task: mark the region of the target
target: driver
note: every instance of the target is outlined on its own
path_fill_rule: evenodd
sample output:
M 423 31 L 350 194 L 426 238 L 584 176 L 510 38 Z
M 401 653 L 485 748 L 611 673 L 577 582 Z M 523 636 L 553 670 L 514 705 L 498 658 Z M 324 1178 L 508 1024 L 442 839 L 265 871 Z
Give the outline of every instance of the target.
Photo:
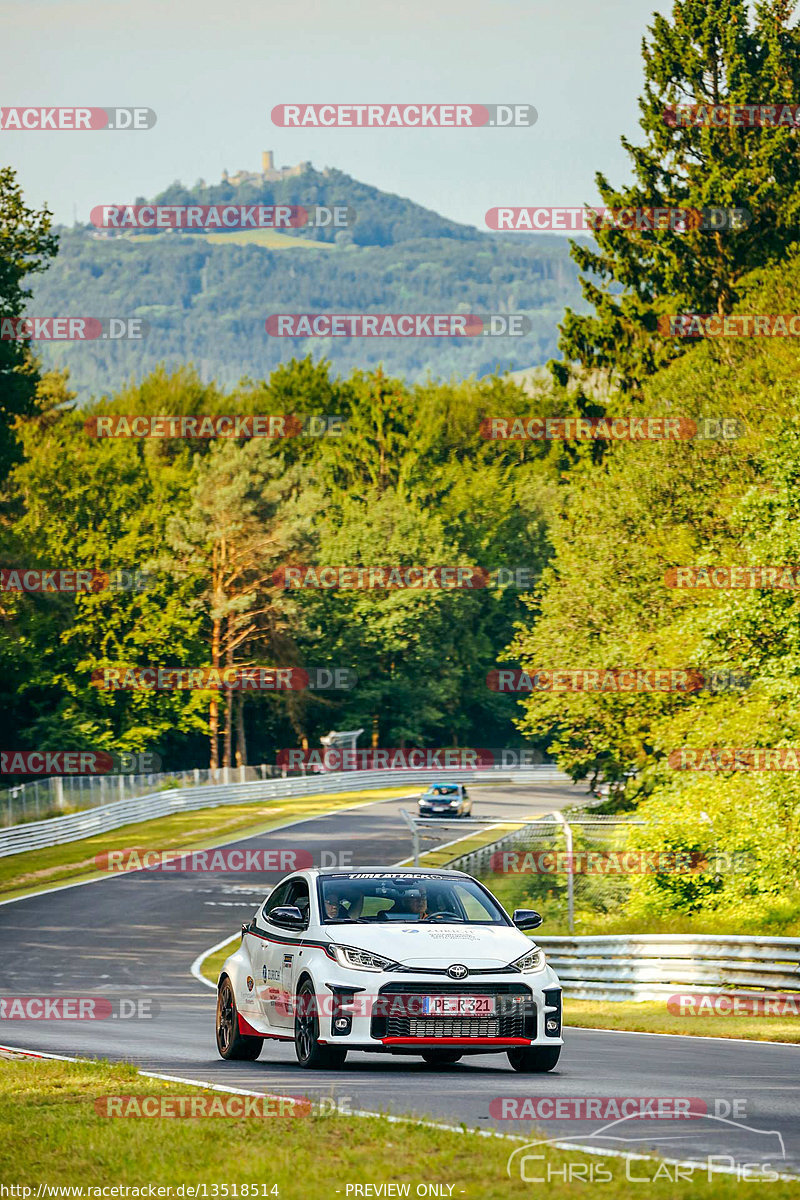
M 427 891 L 424 885 L 420 884 L 412 888 L 407 889 L 394 901 L 392 906 L 388 911 L 389 915 L 401 914 L 405 915 L 412 914 L 419 920 L 425 920 L 428 915 Z

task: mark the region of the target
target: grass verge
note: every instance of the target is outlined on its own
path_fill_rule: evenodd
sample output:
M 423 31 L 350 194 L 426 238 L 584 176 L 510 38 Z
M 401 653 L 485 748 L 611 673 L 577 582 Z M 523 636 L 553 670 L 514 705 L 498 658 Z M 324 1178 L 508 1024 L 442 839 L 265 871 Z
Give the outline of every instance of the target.
M 97 1114 L 94 1102 L 107 1095 L 158 1096 L 216 1095 L 191 1086 L 144 1078 L 132 1066 L 103 1063 L 73 1063 L 15 1058 L 0 1060 L 0 1177 L 8 1183 L 33 1187 L 78 1185 L 86 1198 L 92 1188 L 125 1185 L 147 1189 L 148 1185 L 170 1186 L 173 1197 L 182 1184 L 184 1196 L 222 1196 L 279 1197 L 283 1200 L 319 1200 L 355 1195 L 351 1185 L 407 1184 L 412 1197 L 420 1184 L 445 1184 L 443 1194 L 477 1200 L 508 1200 L 509 1195 L 537 1195 L 532 1186 L 506 1174 L 507 1158 L 522 1142 L 426 1127 L 417 1121 L 399 1124 L 384 1119 L 312 1114 L 293 1118 L 108 1118 Z M 566 1171 L 594 1181 L 592 1195 L 603 1200 L 616 1200 L 632 1193 L 625 1161 L 548 1148 L 534 1150 L 545 1157 L 534 1164 L 538 1176 L 552 1175 L 547 1188 L 548 1200 L 572 1200 L 576 1190 Z M 673 1182 L 674 1167 L 652 1160 L 631 1164 L 633 1177 L 650 1179 L 649 1200 L 674 1200 L 678 1194 L 697 1200 L 719 1200 L 740 1195 L 741 1186 L 734 1177 L 717 1175 L 711 1181 L 698 1169 L 690 1185 Z M 800 1182 L 776 1181 L 769 1187 L 772 1200 L 799 1196 Z M 596 1179 L 600 1162 L 612 1179 L 606 1182 Z M 547 1134 L 531 1130 L 530 1141 Z
M 400 787 L 370 791 L 325 794 L 178 812 L 173 815 L 129 825 L 98 835 L 59 845 L 0 858 L 0 898 L 5 899 L 28 894 L 61 884 L 106 877 L 96 869 L 96 855 L 113 850 L 151 849 L 166 850 L 207 848 L 240 837 L 255 836 L 293 820 L 301 820 L 352 806 L 407 795 L 409 789 Z
M 485 846 L 490 845 L 519 828 L 520 822 L 505 823 L 498 821 L 495 825 L 467 833 L 464 837 L 447 843 L 445 847 L 439 847 L 420 853 L 420 866 L 432 868 L 444 866 L 456 859 Z M 442 826 L 450 832 L 457 827 L 457 819 L 442 822 Z M 398 866 L 413 866 L 413 858 L 409 857 Z
M 758 1016 L 739 1014 L 704 1014 L 680 1016 L 668 1013 L 665 1001 L 608 1002 L 564 998 L 564 1019 L 566 1025 L 575 1027 L 598 1028 L 691 1036 L 721 1037 L 796 1043 L 800 1042 L 800 1016 Z
M 199 966 L 200 973 L 210 982 L 216 986 L 220 971 L 225 961 L 235 949 L 240 939 L 240 932 L 234 933 L 225 945 L 205 958 Z

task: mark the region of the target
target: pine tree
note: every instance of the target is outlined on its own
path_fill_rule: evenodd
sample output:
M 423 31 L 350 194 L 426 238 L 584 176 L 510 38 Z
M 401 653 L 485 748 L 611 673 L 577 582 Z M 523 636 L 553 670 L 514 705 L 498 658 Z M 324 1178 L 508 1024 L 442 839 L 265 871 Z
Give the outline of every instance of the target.
M 50 231 L 51 215 L 46 208 L 36 211 L 26 206 L 13 169 L 4 166 L 0 171 L 0 320 L 15 319 L 24 314 L 25 305 L 32 292 L 22 284 L 31 274 L 45 269 L 49 261 L 57 252 L 58 240 Z M 4 477 L 12 463 L 18 459 L 19 451 L 12 427 L 17 416 L 33 414 L 36 408 L 36 394 L 39 377 L 37 366 L 27 341 L 5 336 L 0 339 L 0 478 Z
M 793 0 L 761 0 L 750 19 L 746 0 L 676 0 L 670 20 L 657 14 L 642 47 L 646 87 L 639 101 L 645 144 L 637 147 L 623 137 L 621 142 L 632 160 L 634 184 L 615 190 L 601 172 L 595 176 L 603 206 L 611 209 L 673 207 L 696 209 L 742 207 L 753 216 L 745 228 L 709 230 L 702 228 L 631 231 L 603 223 L 595 233 L 596 245 L 572 242 L 572 256 L 588 277 L 581 280 L 584 296 L 596 311 L 584 316 L 567 309 L 560 344 L 565 361 L 551 364 L 557 380 L 566 383 L 573 363 L 609 371 L 622 391 L 637 393 L 644 379 L 686 349 L 691 341 L 665 338 L 658 331 L 658 316 L 686 312 L 726 314 L 734 309 L 739 281 L 749 270 L 781 260 L 796 240 L 800 209 L 800 143 L 794 126 L 709 126 L 670 121 L 669 110 L 688 105 L 793 105 L 800 94 L 800 33 L 789 25 Z

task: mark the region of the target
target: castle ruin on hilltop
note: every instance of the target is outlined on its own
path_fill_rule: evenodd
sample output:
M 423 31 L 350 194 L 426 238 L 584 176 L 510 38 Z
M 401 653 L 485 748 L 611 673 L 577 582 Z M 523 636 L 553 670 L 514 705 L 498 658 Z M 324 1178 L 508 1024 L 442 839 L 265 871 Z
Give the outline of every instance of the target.
M 312 166 L 308 160 L 293 166 L 284 166 L 278 169 L 274 165 L 274 152 L 266 149 L 262 154 L 262 169 L 260 173 L 241 170 L 230 176 L 226 169 L 222 174 L 222 180 L 234 186 L 239 186 L 245 183 L 273 182 L 301 175 L 306 170 Z

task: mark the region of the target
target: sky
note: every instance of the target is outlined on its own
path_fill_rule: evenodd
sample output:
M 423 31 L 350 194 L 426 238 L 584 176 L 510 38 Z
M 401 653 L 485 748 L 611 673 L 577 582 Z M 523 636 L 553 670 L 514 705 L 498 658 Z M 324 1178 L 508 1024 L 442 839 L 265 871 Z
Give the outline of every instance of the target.
M 0 131 L 0 163 L 14 167 L 29 205 L 48 205 L 58 223 L 86 222 L 94 205 L 132 202 L 138 196 L 152 197 L 175 180 L 218 182 L 223 170 L 260 169 L 262 150 L 273 149 L 277 166 L 309 160 L 319 169 L 329 165 L 386 191 L 401 194 L 452 219 L 484 228 L 485 211 L 497 205 L 579 205 L 598 201 L 593 175 L 599 169 L 617 185 L 629 180 L 629 162 L 618 141 L 623 134 L 640 141 L 637 100 L 642 88 L 641 43 L 656 7 L 669 12 L 669 0 L 395 0 L 153 0 L 18 0 L 0 3 L 2 106 L 147 106 L 158 113 L 154 129 L 138 131 Z M 269 116 L 275 104 L 308 102 L 529 103 L 538 110 L 538 122 L 529 129 L 290 129 L 274 127 Z

